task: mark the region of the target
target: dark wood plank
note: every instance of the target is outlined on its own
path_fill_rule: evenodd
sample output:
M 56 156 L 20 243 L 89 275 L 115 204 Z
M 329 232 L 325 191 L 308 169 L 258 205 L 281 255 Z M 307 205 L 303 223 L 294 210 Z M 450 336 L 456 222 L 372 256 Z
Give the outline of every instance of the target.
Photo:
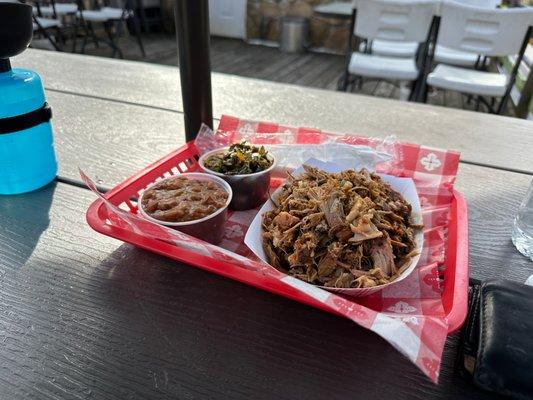
M 0 197 L 0 237 L 2 296 L 0 304 L 1 343 L 0 398 L 13 399 L 168 399 L 172 398 L 241 399 L 325 399 L 368 398 L 423 399 L 431 398 L 454 399 L 495 398 L 462 381 L 454 372 L 453 365 L 456 354 L 457 335 L 451 336 L 446 344 L 440 385 L 434 386 L 411 364 L 378 337 L 346 320 L 146 252 L 95 233 L 85 224 L 84 211 L 94 197 L 88 191 L 61 184 L 52 185 L 27 195 Z M 515 174 L 506 174 L 511 181 Z
M 308 64 L 308 68 L 304 69 L 300 78 L 295 80 L 291 83 L 298 85 L 313 87 L 321 87 L 319 83 L 319 79 L 327 72 L 333 69 L 337 71 L 337 75 L 340 76 L 343 70 L 343 62 L 342 57 L 321 55 L 320 54 L 321 58 L 319 61 L 312 64 Z
M 327 89 L 330 88 L 328 86 L 330 82 L 334 80 L 338 80 L 340 76 L 341 76 L 344 69 L 344 62 L 340 74 L 336 66 L 336 65 L 332 63 L 329 68 L 325 71 L 324 72 L 321 77 L 319 77 L 315 83 L 317 88 L 318 87 L 319 87 Z M 336 90 L 335 86 L 332 90 Z
M 230 69 L 229 68 L 227 72 L 231 74 L 238 75 L 246 77 L 253 77 L 257 74 L 262 73 L 272 62 L 272 56 L 270 52 L 264 51 L 254 52 L 253 56 L 250 61 L 251 62 L 246 63 L 244 62 L 238 63 Z M 222 72 L 222 67 L 217 67 L 217 72 Z M 238 58 L 239 54 L 238 53 L 233 57 Z M 278 77 L 279 80 L 279 74 Z
M 237 41 L 227 40 L 229 41 L 217 41 L 217 46 L 214 45 L 215 42 L 212 37 L 211 46 L 211 51 L 210 53 L 212 66 L 216 65 L 220 66 L 225 64 L 225 60 L 230 60 L 235 58 L 239 47 Z M 169 64 L 163 61 L 161 64 Z M 224 58 L 229 56 L 232 58 Z M 176 65 L 175 63 L 171 65 Z
M 219 63 L 216 70 L 213 63 L 212 70 L 218 72 L 234 74 L 237 69 L 244 67 L 244 71 L 248 71 L 253 70 L 254 63 L 257 57 L 262 55 L 257 52 L 248 52 L 243 54 L 239 54 L 237 50 L 235 50 L 225 54 L 228 56 L 223 61 Z
M 260 79 L 297 84 L 313 87 L 325 88 L 328 83 L 324 80 L 318 80 L 302 71 L 302 66 L 305 66 L 304 70 L 312 73 L 318 70 L 326 69 L 331 75 L 340 76 L 344 68 L 344 57 L 340 56 L 312 53 L 300 54 L 288 54 L 280 52 L 278 48 L 250 45 L 242 41 L 223 38 L 213 37 L 211 41 L 211 63 L 212 71 Z M 159 40 L 160 47 L 167 47 L 169 51 L 160 53 L 149 48 L 145 61 L 168 65 L 177 65 L 176 45 L 163 36 Z M 107 56 L 107 51 L 100 49 L 92 48 L 86 53 L 94 55 Z M 126 59 L 139 60 L 135 52 L 126 51 Z M 150 39 L 150 45 L 157 48 L 153 42 L 158 42 L 158 35 Z M 131 49 L 131 41 L 124 39 L 124 48 Z M 291 75 L 286 72 L 298 70 L 296 75 Z
M 291 55 L 283 58 L 276 63 L 270 62 L 261 70 L 259 76 L 254 76 L 254 78 L 263 79 L 269 80 L 276 76 L 282 71 L 286 68 L 290 67 L 293 63 L 297 61 L 299 57 L 296 55 Z M 274 50 L 273 48 L 269 50 Z
M 305 75 L 306 67 L 310 65 L 312 60 L 312 55 L 306 53 L 306 55 L 299 57 L 293 62 L 289 65 L 285 67 L 282 71 L 278 72 L 277 77 L 276 77 L 279 82 L 292 83 L 303 76 Z
M 222 74 L 213 73 L 214 115 L 218 117 L 224 113 L 252 119 L 271 121 L 292 125 L 316 127 L 327 130 L 343 132 L 354 132 L 374 136 L 385 136 L 393 133 L 400 139 L 442 148 L 453 148 L 460 151 L 465 161 L 533 172 L 533 160 L 529 151 L 533 147 L 532 122 L 517 119 L 371 97 L 285 85 Z M 13 66 L 23 65 L 39 71 L 50 94 L 54 91 L 63 91 L 164 108 L 171 110 L 181 110 L 179 74 L 177 68 L 75 55 L 29 50 L 13 60 Z M 61 112 L 71 116 L 77 110 L 66 108 L 55 112 L 56 118 Z M 113 118 L 109 113 L 98 110 L 98 119 Z

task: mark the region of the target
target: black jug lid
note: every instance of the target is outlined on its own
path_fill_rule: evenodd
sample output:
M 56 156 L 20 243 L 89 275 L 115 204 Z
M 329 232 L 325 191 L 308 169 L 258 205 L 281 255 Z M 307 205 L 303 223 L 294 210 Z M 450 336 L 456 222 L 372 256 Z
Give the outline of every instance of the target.
M 0 0 L 0 72 L 10 71 L 9 58 L 21 53 L 27 48 L 31 41 L 33 33 L 32 6 L 24 3 Z

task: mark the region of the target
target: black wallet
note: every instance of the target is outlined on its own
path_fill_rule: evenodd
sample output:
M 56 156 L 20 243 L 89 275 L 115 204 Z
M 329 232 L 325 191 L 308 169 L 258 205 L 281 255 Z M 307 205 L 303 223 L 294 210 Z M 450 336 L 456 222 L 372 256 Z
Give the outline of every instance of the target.
M 458 360 L 460 372 L 471 379 L 481 388 L 518 399 L 533 399 L 533 287 L 514 282 L 502 280 L 491 280 L 482 283 L 474 282 L 470 289 L 470 298 L 469 313 L 463 332 Z

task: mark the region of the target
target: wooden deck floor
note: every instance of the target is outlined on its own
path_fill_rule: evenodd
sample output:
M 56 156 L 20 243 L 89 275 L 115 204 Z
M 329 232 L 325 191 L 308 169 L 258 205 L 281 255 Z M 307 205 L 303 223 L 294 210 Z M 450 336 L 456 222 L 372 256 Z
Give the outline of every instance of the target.
M 289 54 L 281 53 L 278 48 L 247 44 L 240 40 L 213 37 L 211 43 L 211 62 L 213 71 L 253 78 L 330 90 L 336 90 L 338 80 L 344 69 L 344 56 L 314 53 L 298 54 Z M 143 58 L 135 39 L 127 36 L 120 39 L 120 46 L 124 53 L 125 59 L 170 65 L 177 65 L 177 54 L 175 37 L 171 35 L 153 34 L 142 36 L 147 58 Z M 475 110 L 474 102 L 468 103 L 464 97 L 455 92 L 436 91 L 429 96 L 428 103 L 436 105 L 464 109 Z M 363 83 L 362 88 L 353 92 L 369 95 L 399 99 L 399 89 L 384 81 L 372 81 Z M 86 54 L 108 57 L 112 54 L 108 45 L 101 44 L 98 48 L 91 44 L 86 49 Z M 513 111 L 509 107 L 506 115 L 513 115 Z

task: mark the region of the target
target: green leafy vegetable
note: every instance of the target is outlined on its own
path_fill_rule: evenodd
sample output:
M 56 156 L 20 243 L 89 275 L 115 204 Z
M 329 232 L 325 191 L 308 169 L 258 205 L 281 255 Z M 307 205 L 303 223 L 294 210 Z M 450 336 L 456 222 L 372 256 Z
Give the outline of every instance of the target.
M 212 155 L 205 160 L 204 165 L 211 170 L 228 175 L 235 175 L 256 173 L 268 169 L 272 164 L 272 160 L 268 156 L 268 152 L 263 146 L 259 147 L 247 144 L 245 140 L 241 142 L 232 144 L 227 151 Z

